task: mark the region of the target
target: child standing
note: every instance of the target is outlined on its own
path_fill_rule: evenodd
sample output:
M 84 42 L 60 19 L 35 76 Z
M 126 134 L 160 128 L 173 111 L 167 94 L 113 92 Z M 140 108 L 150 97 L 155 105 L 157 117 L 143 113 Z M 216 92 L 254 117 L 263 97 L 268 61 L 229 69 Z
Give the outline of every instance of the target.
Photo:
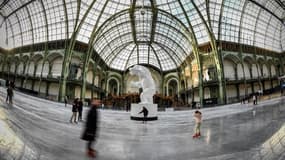
M 194 113 L 195 125 L 195 131 L 193 132 L 195 132 L 193 136 L 193 138 L 197 138 L 201 136 L 200 130 L 202 119 L 202 113 L 198 110 L 197 109 Z

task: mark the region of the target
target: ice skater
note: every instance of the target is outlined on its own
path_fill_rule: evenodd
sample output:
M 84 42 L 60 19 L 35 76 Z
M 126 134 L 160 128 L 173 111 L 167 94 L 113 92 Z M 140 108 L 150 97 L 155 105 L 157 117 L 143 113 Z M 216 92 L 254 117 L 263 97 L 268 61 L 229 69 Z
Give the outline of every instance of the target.
M 137 114 L 139 114 L 143 113 L 143 117 L 144 115 L 143 119 L 143 123 L 146 123 L 148 114 L 148 110 L 143 106 L 143 107 L 142 111 Z
M 72 123 L 73 120 L 75 124 L 76 122 L 77 124 L 76 117 L 77 119 L 78 105 L 78 98 L 76 98 L 73 103 L 72 106 L 72 115 L 70 119 L 70 123 Z
M 65 107 L 67 107 L 68 99 L 68 97 L 66 95 L 64 98 Z
M 13 89 L 10 85 L 7 89 L 7 91 L 6 104 L 9 100 L 9 104 L 13 104 L 12 97 L 13 99 Z
M 194 113 L 195 124 L 195 128 L 194 132 L 195 132 L 193 136 L 193 138 L 199 138 L 201 135 L 200 131 L 202 130 L 200 130 L 202 119 L 202 113 L 198 110 L 197 109 Z
M 97 106 L 98 108 L 101 104 L 101 101 L 97 99 L 93 99 L 91 102 L 91 107 L 88 113 L 87 118 L 86 125 L 82 136 L 81 139 L 87 141 L 87 150 L 86 152 L 88 157 L 95 158 L 96 156 L 96 151 L 92 146 L 95 140 L 96 140 L 96 136 L 97 126 L 98 119 Z
M 256 105 L 257 105 L 257 97 L 254 93 L 252 100 L 253 98 L 253 104 Z
M 78 121 L 82 121 L 82 117 L 83 105 L 82 99 L 80 99 L 78 103 Z

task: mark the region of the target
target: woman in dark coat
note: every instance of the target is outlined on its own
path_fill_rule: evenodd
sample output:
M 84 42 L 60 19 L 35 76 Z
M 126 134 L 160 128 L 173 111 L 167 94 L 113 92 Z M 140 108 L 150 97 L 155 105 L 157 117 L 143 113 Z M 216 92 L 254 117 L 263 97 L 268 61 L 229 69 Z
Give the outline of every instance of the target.
M 97 128 L 97 122 L 98 118 L 97 107 L 99 107 L 101 104 L 100 100 L 93 99 L 91 103 L 91 107 L 88 113 L 87 118 L 85 129 L 81 138 L 86 141 L 87 141 L 87 155 L 90 157 L 94 157 L 96 156 L 96 152 L 92 147 L 93 142 L 95 141 Z

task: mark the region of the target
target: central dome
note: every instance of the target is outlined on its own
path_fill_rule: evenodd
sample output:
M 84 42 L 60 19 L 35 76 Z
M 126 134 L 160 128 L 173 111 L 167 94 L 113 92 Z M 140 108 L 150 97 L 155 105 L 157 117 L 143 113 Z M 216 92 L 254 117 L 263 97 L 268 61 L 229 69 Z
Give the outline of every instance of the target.
M 104 22 L 97 31 L 94 43 L 94 48 L 110 67 L 119 70 L 125 70 L 129 67 L 136 64 L 147 64 L 155 67 L 163 71 L 175 69 L 179 66 L 191 51 L 191 43 L 187 37 L 187 27 L 182 24 L 179 20 L 170 14 L 164 11 L 145 6 L 143 7 L 136 7 L 133 12 L 126 10 L 119 12 Z

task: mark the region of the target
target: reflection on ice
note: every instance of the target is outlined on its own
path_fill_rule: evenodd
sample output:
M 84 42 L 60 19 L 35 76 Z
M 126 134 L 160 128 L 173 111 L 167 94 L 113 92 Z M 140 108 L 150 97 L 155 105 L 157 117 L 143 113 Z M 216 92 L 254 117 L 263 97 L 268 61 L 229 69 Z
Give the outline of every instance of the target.
M 17 135 L 10 127 L 6 122 L 5 120 L 7 119 L 6 115 L 2 109 L 0 107 L 0 157 L 4 159 L 21 159 L 26 156 L 27 156 L 29 160 L 37 159 L 35 152 L 28 147 Z

